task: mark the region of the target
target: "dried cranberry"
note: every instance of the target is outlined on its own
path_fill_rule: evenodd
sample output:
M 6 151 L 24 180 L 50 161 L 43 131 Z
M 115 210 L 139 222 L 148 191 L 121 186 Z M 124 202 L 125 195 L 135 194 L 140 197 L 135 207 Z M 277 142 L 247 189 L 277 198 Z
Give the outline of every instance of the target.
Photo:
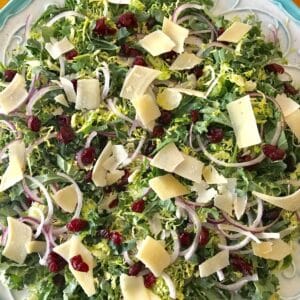
M 271 208 L 273 209 L 264 210 L 264 212 L 262 218 L 262 219 L 264 223 L 269 223 L 274 221 L 279 217 L 281 213 L 281 209 L 279 208 Z
M 136 263 L 131 266 L 130 267 L 128 271 L 128 275 L 131 276 L 137 276 L 141 271 L 144 267 L 143 263 L 139 262 Z
M 130 12 L 126 12 L 120 16 L 119 17 L 117 22 L 117 26 L 118 28 L 125 27 L 128 29 L 132 29 L 137 27 L 138 25 L 136 17 L 134 13 Z
M 146 288 L 152 288 L 156 282 L 156 278 L 153 273 L 150 273 L 144 276 L 144 284 Z
M 200 232 L 199 239 L 199 246 L 202 247 L 206 246 L 209 241 L 210 237 L 209 236 L 209 232 L 207 228 L 203 227 L 202 227 Z
M 224 133 L 223 129 L 219 128 L 210 128 L 207 135 L 208 140 L 212 143 L 219 143 L 223 140 L 224 136 Z
M 57 273 L 62 270 L 63 270 L 67 263 L 61 256 L 54 252 L 50 252 L 47 258 L 47 263 L 49 271 L 53 273 Z
M 144 211 L 145 207 L 145 201 L 141 199 L 142 200 L 138 200 L 132 203 L 131 207 L 132 211 L 138 213 L 142 213 Z
M 97 20 L 95 27 L 93 30 L 94 33 L 100 36 L 110 36 L 116 34 L 117 30 L 108 25 L 106 21 L 106 18 L 101 18 Z
M 235 255 L 230 258 L 230 263 L 234 270 L 241 272 L 244 276 L 251 275 L 253 269 L 251 265 L 242 258 L 236 255 Z
M 110 235 L 110 239 L 113 243 L 114 245 L 119 246 L 122 244 L 123 240 L 122 235 L 118 232 L 112 232 Z
M 190 117 L 192 122 L 195 123 L 199 121 L 200 119 L 200 114 L 199 110 L 192 110 L 190 113 Z
M 30 207 L 33 203 L 34 201 L 30 196 L 26 195 L 25 198 L 25 204 Z
M 161 138 L 164 134 L 165 132 L 163 127 L 159 125 L 156 125 L 153 129 L 152 133 L 152 137 L 157 138 Z
M 4 80 L 7 82 L 11 82 L 14 78 L 17 73 L 15 70 L 5 70 L 4 73 Z
M 192 237 L 191 233 L 185 232 L 184 232 L 180 234 L 179 239 L 181 246 L 185 247 L 189 247 L 191 245 L 192 241 Z
M 273 161 L 283 160 L 285 156 L 285 151 L 281 149 L 274 145 L 267 144 L 263 146 L 263 153 Z
M 146 24 L 147 29 L 150 30 L 154 27 L 157 23 L 156 19 L 154 17 L 150 16 L 147 21 Z
M 59 115 L 57 118 L 58 125 L 61 127 L 68 126 L 72 125 L 71 124 L 71 117 L 66 115 Z
M 159 124 L 164 125 L 169 125 L 171 122 L 173 117 L 171 112 L 170 111 L 162 110 L 161 113 L 161 115 L 158 120 L 157 120 Z
M 254 159 L 252 157 L 250 154 L 248 154 L 244 155 L 238 156 L 238 162 L 241 163 L 248 162 Z M 245 167 L 245 169 L 249 170 L 250 171 L 255 169 L 257 165 L 253 165 Z
M 195 66 L 191 71 L 191 73 L 195 75 L 196 79 L 198 79 L 202 77 L 203 75 L 203 66 Z
M 56 274 L 53 278 L 52 280 L 53 280 L 54 285 L 55 285 L 60 288 L 66 287 L 65 286 L 65 282 L 66 284 L 64 276 L 60 274 Z
M 96 152 L 95 148 L 93 147 L 89 147 L 79 151 L 79 153 L 77 155 L 77 160 L 79 160 L 83 163 L 82 164 L 86 166 L 92 164 L 95 158 Z
M 106 239 L 110 239 L 111 235 L 111 232 L 110 231 L 106 229 L 103 229 L 99 231 L 100 238 L 101 237 Z
M 133 62 L 133 65 L 146 66 L 147 66 L 147 64 L 143 57 L 141 56 L 136 56 Z
M 278 74 L 283 74 L 285 71 L 284 67 L 281 66 L 281 65 L 274 63 L 270 64 L 269 64 L 265 66 L 265 69 L 266 71 Z
M 133 57 L 142 56 L 142 52 L 137 49 L 130 47 L 126 44 L 122 44 L 120 50 L 119 55 L 125 57 Z
M 84 230 L 87 229 L 88 225 L 89 225 L 88 221 L 81 219 L 78 218 L 71 220 L 66 226 L 69 231 L 74 232 L 79 232 Z
M 119 181 L 117 185 L 119 186 L 123 186 L 128 184 L 128 179 L 130 175 L 130 171 L 127 169 L 125 169 L 125 173 L 121 179 Z
M 148 140 L 150 141 L 147 141 L 142 151 L 142 154 L 146 156 L 150 156 L 153 151 L 154 153 L 154 151 L 156 148 L 156 143 L 154 141 Z
M 293 95 L 294 96 L 298 94 L 298 90 L 294 88 L 291 84 L 286 82 L 285 84 L 284 82 L 284 92 L 289 95 Z
M 27 125 L 30 130 L 35 132 L 39 132 L 41 128 L 41 123 L 40 119 L 36 116 L 30 116 L 27 120 Z
M 70 126 L 63 126 L 65 127 L 61 127 L 57 135 L 57 138 L 60 143 L 67 144 L 73 141 L 75 137 L 75 134 L 73 130 Z
M 87 171 L 84 177 L 84 181 L 87 182 L 91 182 L 92 180 L 92 174 L 93 174 L 92 170 L 88 170 L 90 171 Z
M 72 81 L 71 79 L 71 82 L 75 91 L 76 93 L 77 91 L 77 86 L 78 82 L 77 79 L 73 79 Z
M 284 161 L 284 162 L 287 166 L 286 171 L 290 172 L 294 172 L 297 168 L 297 164 L 295 156 L 290 154 L 291 155 L 287 155 Z
M 76 255 L 70 259 L 71 264 L 75 271 L 83 272 L 87 273 L 89 271 L 89 267 L 83 260 L 81 255 Z
M 178 55 L 175 51 L 172 51 L 165 53 L 161 55 L 161 58 L 167 61 L 169 61 L 174 60 L 177 56 Z
M 78 52 L 74 49 L 70 51 L 65 54 L 65 56 L 67 60 L 73 60 L 77 55 L 78 57 Z
M 111 202 L 110 203 L 108 207 L 111 209 L 112 209 L 118 206 L 119 202 L 119 199 L 117 198 L 115 199 Z
M 225 28 L 221 27 L 222 28 L 218 28 L 217 31 L 218 36 L 220 36 L 225 32 Z

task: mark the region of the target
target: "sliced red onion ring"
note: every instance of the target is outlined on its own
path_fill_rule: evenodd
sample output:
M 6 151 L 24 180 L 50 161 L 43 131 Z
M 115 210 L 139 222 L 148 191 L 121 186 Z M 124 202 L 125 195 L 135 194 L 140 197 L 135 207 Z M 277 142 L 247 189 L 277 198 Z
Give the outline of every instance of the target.
M 220 224 L 219 223 L 218 228 L 229 231 L 236 232 L 243 234 L 245 236 L 250 238 L 257 243 L 260 243 L 260 240 L 251 232 L 240 228 L 230 224 Z
M 32 15 L 28 15 L 28 18 L 27 16 L 25 25 L 24 38 L 24 44 L 26 44 L 29 38 L 30 34 L 30 30 L 33 18 Z
M 3 246 L 5 246 L 7 241 L 8 232 L 8 228 L 5 228 L 5 227 L 1 225 L 1 229 L 2 233 L 0 245 Z
M 165 283 L 167 286 L 169 290 L 169 295 L 171 299 L 176 299 L 176 289 L 175 285 L 173 281 L 170 277 L 169 275 L 164 272 L 161 275 L 162 278 L 164 279 Z
M 29 156 L 32 152 L 34 149 L 35 148 L 39 146 L 41 144 L 49 140 L 49 139 L 56 138 L 57 134 L 55 133 L 51 133 L 47 135 L 43 137 L 42 137 L 36 141 L 30 146 L 26 149 L 26 156 Z
M 222 284 L 220 283 L 216 283 L 216 285 L 218 288 L 233 292 L 235 292 L 239 290 L 246 284 L 250 282 L 254 282 L 259 280 L 258 275 L 256 274 L 250 276 L 246 276 L 241 279 L 235 283 L 227 285 Z
M 58 21 L 63 18 L 72 17 L 72 16 L 80 18 L 85 18 L 87 17 L 75 11 L 66 11 L 64 12 L 63 12 L 55 16 L 55 17 L 48 21 L 49 22 L 45 25 L 48 27 L 52 26 L 52 25 Z
M 44 214 L 40 208 L 36 207 L 32 206 L 34 207 L 31 207 L 31 210 L 34 210 L 38 213 L 40 217 L 40 221 L 38 227 L 36 229 L 36 233 L 35 231 L 34 238 L 36 239 L 41 235 L 45 222 L 45 218 Z
M 111 100 L 113 99 L 107 99 L 107 103 L 109 110 L 115 114 L 115 115 L 124 120 L 132 124 L 133 124 L 134 121 L 123 114 L 119 111 L 115 105 L 115 103 Z
M 190 247 L 180 253 L 180 255 L 184 256 L 186 260 L 189 260 L 193 255 L 197 249 L 198 248 L 200 232 L 201 232 L 201 224 L 198 216 L 195 211 L 181 200 L 180 199 L 176 199 L 175 204 L 176 206 L 181 208 L 187 211 L 188 214 L 190 219 L 193 223 L 195 227 L 196 234 L 194 238 L 193 242 Z
M 251 239 L 250 237 L 247 237 L 245 238 L 238 243 L 237 243 L 233 245 L 218 244 L 218 246 L 221 250 L 236 251 L 241 249 L 248 245 L 250 243 Z
M 172 230 L 171 233 L 171 235 L 173 239 L 173 253 L 171 255 L 171 264 L 175 262 L 177 259 L 179 255 L 180 251 L 180 244 L 178 236 L 179 235 L 175 232 L 177 231 Z
M 92 142 L 95 137 L 97 137 L 98 133 L 95 131 L 93 131 L 87 138 L 85 146 L 85 148 L 89 148 L 90 147 Z
M 22 183 L 25 194 L 29 197 L 30 197 L 30 199 L 38 203 L 42 204 L 42 203 L 41 199 L 37 196 L 35 192 L 31 190 L 27 184 L 25 179 L 23 179 Z
M 58 172 L 57 175 L 67 180 L 72 184 L 74 185 L 76 191 L 77 197 L 77 205 L 76 210 L 72 219 L 75 219 L 80 217 L 81 209 L 82 211 L 83 200 L 83 196 L 81 191 L 77 183 L 69 176 L 63 173 Z
M 124 261 L 128 264 L 126 265 L 132 266 L 134 263 L 131 259 L 128 253 L 128 251 L 125 251 L 121 254 L 123 254 Z
M 28 116 L 33 115 L 33 107 L 36 103 L 38 101 L 44 96 L 48 93 L 54 91 L 61 89 L 60 87 L 56 86 L 49 86 L 41 89 L 32 96 L 29 101 L 26 108 L 26 115 Z
M 187 9 L 196 9 L 202 11 L 203 11 L 205 7 L 201 5 L 195 4 L 186 3 L 176 8 L 173 14 L 172 19 L 173 22 L 177 23 L 178 18 L 182 12 L 186 10 Z
M 104 99 L 108 96 L 110 88 L 110 84 L 111 78 L 109 67 L 107 63 L 106 62 L 102 62 L 103 67 L 100 68 L 104 76 L 104 85 L 102 93 L 102 99 Z M 99 74 L 98 77 L 97 75 L 98 79 L 99 79 Z
M 133 154 L 132 154 L 130 158 L 126 159 L 122 164 L 122 167 L 125 167 L 131 164 L 137 157 L 140 153 L 145 142 L 146 138 L 147 137 L 142 137 L 136 149 Z

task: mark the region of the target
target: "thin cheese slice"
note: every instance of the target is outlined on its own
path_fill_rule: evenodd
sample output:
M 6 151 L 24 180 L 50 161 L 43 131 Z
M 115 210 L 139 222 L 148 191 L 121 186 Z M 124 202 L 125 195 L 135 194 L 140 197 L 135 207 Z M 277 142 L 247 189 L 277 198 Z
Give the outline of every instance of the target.
M 148 52 L 153 56 L 158 56 L 164 53 L 170 52 L 176 45 L 175 44 L 170 37 L 160 30 L 157 30 L 147 35 L 141 40 L 139 42 L 140 45 Z
M 180 104 L 182 100 L 182 94 L 178 91 L 177 91 L 173 89 L 167 88 L 157 95 L 157 99 L 156 100 L 158 105 L 164 109 L 170 111 L 176 109 Z
M 181 54 L 180 54 L 173 63 L 170 68 L 170 70 L 184 70 L 191 69 L 202 62 L 202 59 L 195 55 L 196 54 L 190 53 L 185 52 Z
M 65 36 L 62 40 L 54 42 L 55 43 L 46 43 L 45 48 L 53 59 L 57 59 L 62 55 L 74 49 L 74 46 Z
M 231 216 L 232 216 L 233 206 L 234 200 L 233 196 L 230 192 L 226 192 L 225 194 L 220 195 L 216 195 L 214 201 L 214 206 L 225 212 Z
M 253 191 L 252 194 L 256 197 L 275 206 L 282 208 L 289 211 L 296 211 L 300 209 L 300 189 L 291 195 L 279 197 L 272 196 Z
M 115 158 L 114 156 L 110 156 L 108 159 L 103 162 L 102 166 L 105 170 L 109 171 L 113 171 L 117 169 L 118 165 L 118 163 Z
M 232 102 L 227 105 L 227 107 L 237 141 L 238 146 L 240 149 L 256 145 L 261 143 L 261 139 L 253 109 L 251 104 L 251 100 L 249 94 L 247 96 Z
M 271 241 L 258 243 L 252 242 L 252 246 L 253 252 L 254 255 L 260 257 L 267 259 L 278 261 L 282 261 L 286 256 L 290 255 L 292 251 L 291 246 L 280 239 L 279 239 Z
M 148 290 L 145 288 L 144 284 L 144 280 L 142 276 L 129 276 L 125 274 L 121 274 L 120 279 L 120 286 L 122 294 L 124 300 L 151 300 L 149 299 Z
M 189 30 L 179 25 L 178 25 L 167 18 L 164 18 L 162 29 L 163 32 L 170 37 L 173 42 L 175 43 L 175 45 L 172 50 L 173 50 L 178 53 L 180 53 L 184 52 L 184 45 L 185 41 L 189 34 Z
M 24 103 L 28 96 L 28 93 L 26 89 L 26 84 L 25 80 L 23 76 L 19 74 L 16 74 L 12 81 L 9 84 L 1 93 L 0 91 L 0 112 L 6 115 L 7 115 L 15 110 L 23 103 Z
M 153 121 L 160 117 L 161 114 L 159 109 L 157 105 L 150 95 L 146 94 L 142 96 L 132 100 L 132 102 L 136 110 L 136 112 L 143 125 L 146 126 Z
M 32 228 L 27 225 L 13 218 L 9 217 L 7 218 L 8 226 L 8 235 L 6 244 L 3 250 L 2 255 L 20 264 L 23 264 L 26 258 L 27 254 L 26 248 L 26 244 L 31 241 L 32 237 Z
M 53 99 L 56 101 L 56 102 L 66 107 L 69 107 L 69 105 L 64 95 L 62 94 L 58 95 Z
M 212 188 L 208 189 L 208 185 L 204 182 L 203 181 L 200 183 L 194 183 L 191 189 L 192 191 L 196 192 L 197 196 L 196 202 L 199 203 L 203 203 L 205 204 L 210 202 L 217 194 L 217 193 L 216 189 Z
M 156 168 L 162 169 L 168 172 L 173 172 L 185 159 L 182 153 L 179 151 L 174 143 L 170 143 L 157 153 L 151 161 L 151 166 L 158 167 Z
M 299 141 L 300 139 L 300 111 L 299 109 L 297 110 L 288 116 L 284 118 L 287 124 L 290 128 L 294 134 L 297 138 Z
M 76 98 L 77 96 L 73 85 L 71 81 L 68 79 L 64 77 L 60 77 L 60 81 L 62 88 L 63 88 L 69 102 L 74 103 L 76 102 Z
M 124 82 L 120 95 L 121 97 L 126 99 L 133 100 L 143 96 L 146 92 L 148 89 L 150 85 L 161 73 L 160 71 L 150 68 L 135 65 L 128 73 Z
M 6 170 L 1 179 L 0 189 L 0 193 L 8 189 L 13 186 L 24 178 L 25 160 L 25 153 L 26 151 L 24 142 L 19 140 L 17 140 L 9 146 L 9 164 Z
M 202 172 L 204 165 L 202 162 L 195 158 L 191 156 L 186 155 L 183 153 L 181 153 L 184 158 L 184 161 L 179 164 L 175 169 L 173 172 L 178 175 L 184 178 L 188 179 L 197 183 L 201 183 L 202 181 Z
M 206 165 L 203 169 L 203 175 L 204 179 L 207 184 L 227 184 L 228 181 L 227 180 L 224 176 L 219 174 L 217 170 L 211 165 L 207 166 Z
M 161 176 L 154 178 L 149 181 L 149 186 L 151 187 L 161 200 L 166 200 L 172 198 L 181 196 L 185 195 L 189 193 L 189 190 L 170 174 L 166 174 L 168 175 Z
M 90 110 L 97 109 L 99 106 L 101 101 L 100 90 L 100 84 L 98 80 L 96 79 L 82 79 L 77 81 L 77 92 L 76 103 L 75 108 L 79 110 L 85 109 Z
M 244 23 L 238 22 L 234 22 L 224 33 L 217 38 L 218 41 L 222 41 L 226 42 L 237 43 L 251 30 L 252 26 L 249 25 Z
M 287 117 L 296 111 L 300 108 L 300 105 L 296 102 L 290 98 L 285 95 L 287 94 L 279 94 L 281 95 L 277 95 L 276 99 L 275 99 L 278 104 L 280 107 L 285 118 L 286 117 Z
M 31 241 L 27 243 L 26 242 L 25 247 L 28 255 L 29 254 L 36 253 L 43 254 L 46 250 L 46 242 L 42 241 Z
M 74 212 L 78 201 L 76 190 L 75 186 L 73 184 L 63 188 L 58 191 L 53 195 L 53 199 L 58 206 L 62 208 L 65 212 L 72 213 Z
M 138 252 L 136 256 L 139 260 L 143 262 L 147 268 L 149 268 L 152 273 L 156 276 L 160 276 L 164 269 L 170 265 L 171 261 L 170 255 L 169 254 L 165 249 L 162 244 L 161 241 L 158 241 L 149 236 L 147 236 L 145 240 L 143 240 L 139 247 Z
M 112 149 L 113 153 L 113 156 L 118 165 L 122 164 L 124 161 L 128 159 L 128 153 L 124 146 L 122 145 L 113 145 Z
M 170 88 L 173 90 L 178 92 L 182 94 L 185 94 L 190 96 L 194 96 L 200 98 L 206 98 L 205 93 L 197 90 L 183 88 L 177 87 L 175 88 Z
M 112 155 L 112 143 L 109 141 L 97 160 L 97 161 L 93 169 L 92 175 L 92 179 L 94 183 L 97 187 L 105 187 L 107 184 L 106 175 L 107 171 L 103 168 L 102 164 Z
M 216 255 L 213 257 L 208 259 L 199 266 L 200 277 L 203 278 L 203 277 L 207 277 L 223 269 L 229 265 L 229 251 L 227 250 L 223 250 L 225 251 L 220 252 Z
M 122 178 L 125 174 L 126 173 L 122 170 L 114 170 L 114 171 L 107 173 L 106 177 L 107 183 L 107 185 L 111 185 L 115 183 Z
M 238 220 L 242 219 L 241 218 L 244 214 L 246 210 L 247 204 L 248 202 L 247 195 L 244 196 L 238 197 L 237 196 L 234 200 L 234 209 L 235 215 Z

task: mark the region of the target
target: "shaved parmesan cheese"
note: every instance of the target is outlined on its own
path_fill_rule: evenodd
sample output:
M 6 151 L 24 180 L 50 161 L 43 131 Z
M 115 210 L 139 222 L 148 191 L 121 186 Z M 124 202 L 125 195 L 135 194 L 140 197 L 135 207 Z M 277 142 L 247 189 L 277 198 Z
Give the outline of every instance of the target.
M 216 189 L 212 188 L 208 189 L 208 185 L 204 182 L 203 181 L 200 183 L 194 183 L 191 189 L 192 191 L 196 192 L 197 196 L 196 202 L 205 204 L 210 202 L 217 194 L 217 193 Z
M 140 45 L 153 56 L 158 56 L 164 53 L 170 52 L 176 45 L 175 44 L 170 37 L 160 30 L 157 30 L 147 35 L 141 40 L 139 42 Z
M 164 92 L 159 93 L 156 100 L 159 106 L 166 110 L 170 111 L 175 109 L 180 105 L 182 98 L 182 94 L 178 91 L 177 91 L 173 89 L 167 88 L 162 91 Z
M 74 46 L 66 37 L 61 40 L 53 43 L 46 43 L 45 48 L 53 59 L 57 59 L 62 55 L 74 49 Z
M 161 73 L 160 71 L 153 69 L 141 66 L 139 66 L 135 65 L 128 73 L 124 82 L 120 95 L 121 97 L 126 99 L 133 100 L 143 96 L 150 85 Z
M 25 155 L 26 151 L 24 142 L 19 140 L 17 140 L 11 144 L 8 149 L 9 151 L 9 164 L 6 170 L 1 179 L 0 189 L 0 193 L 8 189 L 13 186 L 24 178 L 25 160 Z
M 287 196 L 277 197 L 260 193 L 258 192 L 253 191 L 252 194 L 260 199 L 273 205 L 284 209 L 290 211 L 296 211 L 300 209 L 300 188 L 299 190 L 292 194 Z
M 122 145 L 113 145 L 112 149 L 113 155 L 114 158 L 118 165 L 122 164 L 128 157 L 128 154 L 124 146 Z
M 142 276 L 129 276 L 125 274 L 121 274 L 120 279 L 120 286 L 122 294 L 124 300 L 150 300 L 149 297 L 148 291 L 145 287 L 144 284 L 144 280 Z
M 85 109 L 90 110 L 97 109 L 99 106 L 101 101 L 100 90 L 100 85 L 98 80 L 96 79 L 82 79 L 77 81 L 77 92 L 76 103 L 75 108 L 79 110 Z
M 160 276 L 164 269 L 170 265 L 171 261 L 170 254 L 166 251 L 161 242 L 156 240 L 149 236 L 147 236 L 145 240 L 143 240 L 139 247 L 138 252 L 136 256 L 139 260 L 143 262 L 147 268 L 149 268 L 152 273 L 156 276 Z
M 160 117 L 161 114 L 159 109 L 157 105 L 150 95 L 146 94 L 142 96 L 132 100 L 132 102 L 136 110 L 136 112 L 143 125 L 146 126 L 152 122 L 153 121 Z
M 182 94 L 187 94 L 185 95 L 194 96 L 200 98 L 206 98 L 205 93 L 197 90 L 183 88 L 177 87 L 176 88 L 172 88 L 172 90 L 176 91 Z
M 93 275 L 94 261 L 93 257 L 89 250 L 82 244 L 79 237 L 74 235 L 71 239 L 64 243 L 54 248 L 53 251 L 60 255 L 67 261 L 69 261 L 69 266 L 70 270 L 77 281 L 81 286 L 88 297 L 90 297 L 96 293 Z M 83 260 L 89 267 L 89 272 L 80 272 L 75 270 L 70 263 L 70 259 L 77 255 L 81 255 Z
M 46 251 L 46 242 L 42 241 L 31 241 L 27 243 L 26 242 L 25 246 L 27 254 L 37 253 L 42 254 Z
M 300 105 L 296 102 L 290 98 L 285 95 L 287 94 L 280 94 L 282 95 L 277 95 L 276 99 L 275 99 L 278 104 L 280 107 L 285 118 L 286 117 L 287 117 L 296 111 L 300 108 Z
M 202 182 L 202 172 L 204 164 L 202 162 L 195 158 L 191 156 L 186 155 L 183 153 L 181 153 L 184 158 L 184 161 L 179 164 L 175 169 L 173 172 L 178 175 L 185 178 L 195 182 L 200 183 Z
M 176 179 L 172 176 L 172 175 L 168 174 L 167 175 L 161 176 L 154 178 L 149 181 L 149 185 L 159 197 L 161 200 L 165 200 L 176 197 L 181 196 L 182 196 L 189 193 L 188 189 L 183 185 Z
M 131 2 L 131 0 L 108 0 L 109 3 L 116 4 L 125 5 L 129 5 Z
M 173 172 L 176 168 L 178 166 L 183 162 L 185 158 L 177 148 L 175 144 L 174 143 L 170 143 L 157 153 L 151 161 L 150 164 L 155 167 L 162 169 L 168 172 Z
M 299 109 L 297 110 L 288 116 L 284 118 L 287 124 L 290 128 L 291 130 L 297 138 L 299 141 L 300 139 L 300 111 Z
M 223 269 L 229 265 L 229 251 L 227 250 L 223 250 L 225 251 L 220 252 L 216 255 L 213 257 L 208 259 L 200 265 L 199 266 L 200 276 L 201 278 L 210 276 L 211 275 Z
M 73 185 L 70 185 L 58 191 L 53 195 L 53 199 L 58 206 L 62 208 L 65 212 L 72 213 L 74 212 L 77 204 L 78 200 L 76 189 L 77 188 Z
M 242 149 L 248 147 L 262 143 L 261 142 L 261 138 L 259 133 L 258 128 L 253 109 L 251 104 L 251 100 L 249 95 L 228 104 L 227 108 L 233 127 L 237 141 L 238 147 Z
M 180 54 L 173 63 L 170 68 L 170 70 L 184 70 L 191 69 L 202 62 L 202 59 L 192 53 L 188 53 L 186 52 L 181 54 Z
M 125 174 L 126 173 L 122 170 L 114 170 L 114 171 L 107 173 L 106 177 L 107 183 L 107 185 L 111 185 L 115 183 L 122 178 Z
M 279 239 L 277 240 L 276 240 L 265 242 L 258 243 L 252 242 L 252 246 L 253 252 L 254 255 L 260 257 L 267 259 L 278 261 L 282 261 L 286 256 L 290 255 L 292 251 L 291 246 L 280 239 Z
M 222 41 L 226 42 L 237 43 L 251 30 L 252 26 L 239 22 L 234 22 L 222 35 L 217 38 L 218 41 Z
M 102 166 L 105 170 L 109 171 L 113 171 L 117 169 L 118 165 L 118 163 L 115 158 L 114 156 L 110 156 L 108 159 L 103 162 Z
M 148 289 L 147 291 L 148 291 L 149 300 L 161 300 L 161 299 L 158 295 L 154 294 L 151 290 Z
M 227 193 L 220 195 L 215 196 L 214 202 L 214 206 L 225 212 L 231 216 L 232 216 L 233 206 L 234 199 L 231 193 L 227 192 Z
M 77 96 L 72 83 L 69 79 L 62 77 L 61 76 L 60 80 L 62 87 L 63 88 L 69 102 L 74 103 L 76 102 L 76 98 Z
M 177 24 L 166 18 L 164 18 L 162 29 L 162 30 L 166 35 L 170 37 L 173 42 L 175 43 L 175 46 L 170 50 L 174 50 L 175 52 L 180 53 L 184 52 L 184 45 L 185 41 L 189 34 L 189 30 Z
M 106 146 L 103 150 L 98 159 L 93 169 L 92 175 L 92 179 L 94 183 L 97 187 L 105 187 L 107 184 L 106 175 L 107 171 L 104 169 L 102 165 L 104 161 L 106 161 L 112 154 L 112 143 L 109 141 Z
M 241 197 L 236 197 L 234 200 L 234 209 L 235 215 L 238 220 L 242 219 L 241 218 L 244 214 L 246 210 L 247 204 L 247 195 L 245 195 Z
M 59 95 L 54 98 L 54 99 L 56 102 L 66 107 L 69 107 L 69 105 L 64 95 L 62 94 Z
M 222 175 L 220 175 L 216 169 L 211 165 L 207 166 L 206 165 L 203 169 L 203 176 L 207 184 L 225 184 L 228 182 L 226 178 Z
M 12 112 L 16 109 L 27 99 L 28 95 L 26 88 L 26 83 L 24 78 L 22 75 L 16 74 L 12 81 L 9 84 L 4 90 L 0 92 L 0 109 L 1 113 L 7 115 Z
M 26 244 L 31 241 L 32 237 L 32 228 L 27 225 L 13 218 L 9 217 L 7 218 L 8 226 L 8 234 L 7 241 L 5 247 L 2 252 L 2 255 L 9 259 L 14 261 L 20 264 L 23 264 L 26 258 L 27 254 L 26 248 Z

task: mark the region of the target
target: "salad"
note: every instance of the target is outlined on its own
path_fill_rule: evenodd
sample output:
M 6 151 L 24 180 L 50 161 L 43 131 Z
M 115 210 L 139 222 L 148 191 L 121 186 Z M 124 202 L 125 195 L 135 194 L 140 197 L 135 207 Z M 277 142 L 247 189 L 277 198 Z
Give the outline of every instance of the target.
M 270 36 L 263 36 L 260 23 L 254 16 L 230 21 L 210 14 L 209 9 L 214 3 L 209 0 L 190 1 L 126 0 L 66 0 L 64 7 L 50 6 L 34 24 L 28 16 L 25 28 L 25 44 L 6 56 L 6 62 L 0 65 L 1 152 L 0 217 L 1 242 L 0 253 L 0 278 L 10 289 L 27 291 L 26 299 L 144 299 L 230 299 L 234 294 L 243 299 L 279 299 L 277 273 L 292 266 L 292 242 L 299 238 L 300 200 L 299 180 L 300 172 L 300 127 L 300 94 L 284 67 L 286 62 L 280 50 L 277 33 Z

